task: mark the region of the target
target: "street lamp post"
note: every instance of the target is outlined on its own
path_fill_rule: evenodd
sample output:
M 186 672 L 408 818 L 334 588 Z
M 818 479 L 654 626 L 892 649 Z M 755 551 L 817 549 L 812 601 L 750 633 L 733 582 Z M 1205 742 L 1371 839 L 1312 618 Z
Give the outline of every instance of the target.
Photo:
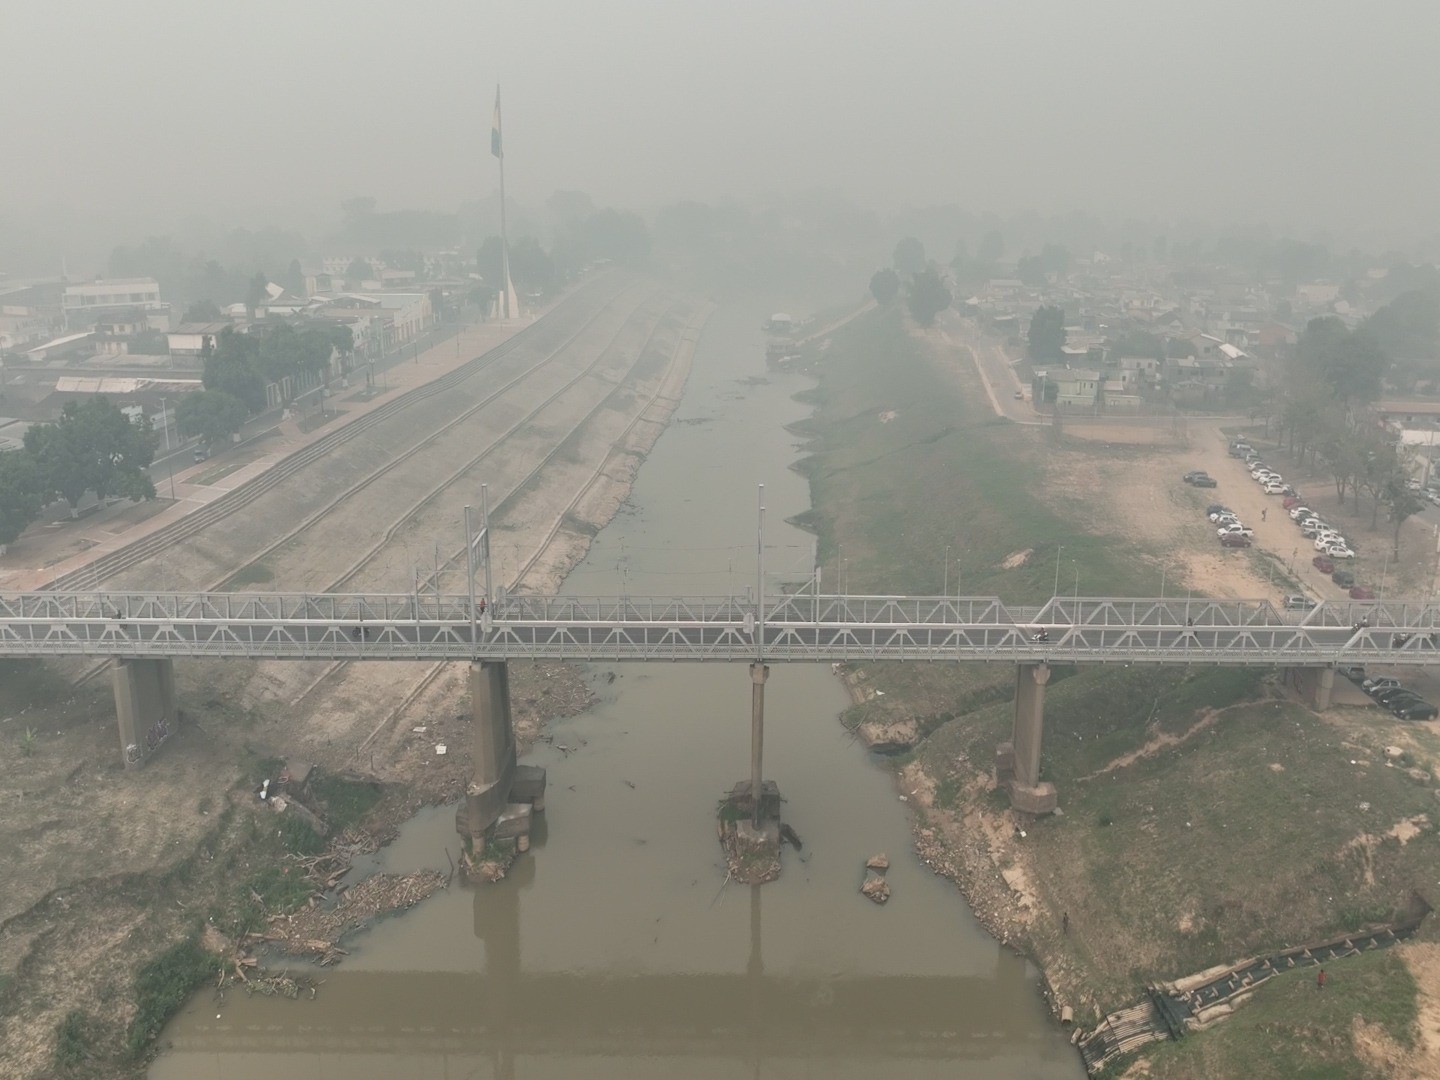
M 1073 603 L 1076 609 L 1078 609 L 1078 562 L 1072 559 L 1072 566 L 1074 570 L 1074 584 Z M 1075 617 L 1074 611 L 1072 613 L 1072 622 Z
M 1054 581 L 1052 589 L 1052 598 L 1058 596 L 1058 581 L 1060 568 L 1061 554 L 1064 550 L 1063 545 L 1059 545 L 1057 548 Z
M 164 430 L 165 443 L 167 452 L 171 450 L 171 443 L 169 425 L 169 419 L 167 398 L 161 396 L 162 414 L 162 422 Z
M 942 596 L 948 598 L 948 579 L 949 557 L 950 547 L 947 545 L 945 549 L 943 582 L 942 587 Z

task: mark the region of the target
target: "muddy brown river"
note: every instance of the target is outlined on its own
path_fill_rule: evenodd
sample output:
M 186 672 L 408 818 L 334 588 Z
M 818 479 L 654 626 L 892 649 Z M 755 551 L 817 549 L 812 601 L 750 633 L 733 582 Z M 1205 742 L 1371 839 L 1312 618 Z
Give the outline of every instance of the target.
M 1072 1080 L 1084 1076 L 1077 1055 L 1043 1006 L 1035 970 L 980 929 L 953 885 L 933 875 L 913 854 L 905 805 L 891 777 L 836 721 L 847 698 L 826 666 L 774 665 L 767 688 L 765 775 L 777 781 L 804 851 L 786 848 L 781 880 L 755 889 L 728 883 L 715 832 L 715 802 L 748 769 L 750 684 L 745 665 L 634 664 L 592 669 L 599 706 L 549 727 L 555 745 L 540 744 L 526 759 L 549 768 L 548 805 L 531 851 L 498 886 L 452 888 L 347 942 L 342 966 L 316 973 L 324 981 L 315 1000 L 295 1002 L 230 993 L 222 1006 L 203 990 L 166 1029 L 151 1080 L 459 1078 L 865 1078 L 974 1077 Z M 756 483 L 765 482 L 767 589 L 810 574 L 815 540 L 782 520 L 808 506 L 808 485 L 789 468 L 798 441 L 783 428 L 809 411 L 791 398 L 809 379 L 766 371 L 760 329 L 766 307 L 734 305 L 718 309 L 704 332 L 684 402 L 638 477 L 631 500 L 564 585 L 569 594 L 715 594 L 742 591 L 755 580 Z M 386 870 L 447 869 L 458 845 L 452 807 L 419 814 L 375 861 Z M 878 908 L 859 894 L 865 859 L 879 851 L 890 855 L 892 900 Z

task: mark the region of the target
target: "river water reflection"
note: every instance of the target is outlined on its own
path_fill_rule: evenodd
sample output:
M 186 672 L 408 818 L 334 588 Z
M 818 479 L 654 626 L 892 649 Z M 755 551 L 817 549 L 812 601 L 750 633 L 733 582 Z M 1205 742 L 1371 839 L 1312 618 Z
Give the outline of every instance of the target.
M 347 944 L 352 953 L 308 1003 L 231 996 L 219 1010 L 206 990 L 165 1030 L 170 1049 L 151 1067 L 152 1080 L 271 1077 L 374 1078 L 922 1077 L 1079 1078 L 1084 1070 L 1040 1000 L 1034 970 L 983 933 L 952 886 L 931 874 L 913 855 L 906 814 L 889 773 L 870 759 L 835 720 L 846 699 L 826 667 L 775 665 L 767 687 L 766 777 L 777 781 L 804 851 L 786 850 L 782 879 L 755 890 L 728 883 L 715 834 L 715 802 L 748 769 L 750 681 L 742 665 L 647 664 L 592 669 L 599 704 L 583 716 L 553 724 L 554 745 L 540 744 L 527 759 L 550 770 L 546 812 L 531 852 L 499 886 L 451 889 Z M 798 441 L 783 428 L 808 413 L 791 396 L 809 384 L 801 375 L 767 373 L 758 327 L 765 311 L 736 305 L 717 310 L 701 341 L 685 401 L 641 472 L 630 502 L 564 586 L 570 594 L 741 592 L 754 581 L 755 483 L 766 483 L 766 569 L 803 580 L 813 564 L 813 537 L 782 522 L 808 505 L 808 486 L 790 469 Z M 456 851 L 453 807 L 418 815 L 380 858 L 385 870 L 448 869 L 446 850 Z M 891 856 L 892 901 L 877 908 L 858 894 L 865 858 L 882 850 Z

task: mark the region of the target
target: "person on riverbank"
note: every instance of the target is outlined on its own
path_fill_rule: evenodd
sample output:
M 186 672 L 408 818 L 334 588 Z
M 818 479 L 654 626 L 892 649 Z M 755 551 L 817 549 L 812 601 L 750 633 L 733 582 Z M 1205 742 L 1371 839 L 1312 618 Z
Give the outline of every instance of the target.
M 1322 966 L 1319 970 L 1317 976 L 1317 985 L 1318 989 L 1323 990 L 1325 986 L 1326 978 L 1326 973 Z

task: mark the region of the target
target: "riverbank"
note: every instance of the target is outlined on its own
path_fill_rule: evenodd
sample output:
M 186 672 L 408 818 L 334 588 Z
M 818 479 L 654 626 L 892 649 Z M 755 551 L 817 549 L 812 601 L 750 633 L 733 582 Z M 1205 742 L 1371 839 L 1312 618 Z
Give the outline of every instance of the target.
M 902 795 L 913 809 L 917 850 L 931 868 L 957 882 L 986 928 L 1042 967 L 1055 1007 L 1071 1006 L 1082 1025 L 1143 997 L 1143 985 L 1281 946 L 1322 939 L 1414 909 L 1414 897 L 1433 897 L 1440 870 L 1435 775 L 1440 739 L 1429 725 L 1399 725 L 1372 709 L 1336 708 L 1319 717 L 1293 698 L 1274 673 L 1241 670 L 1113 669 L 1056 670 L 1047 695 L 1042 774 L 1059 788 L 1062 814 L 1038 820 L 1017 818 L 993 782 L 993 747 L 1009 735 L 1014 675 L 1008 666 L 859 665 L 844 671 L 854 702 L 844 721 L 868 743 L 891 754 Z M 914 330 L 894 308 L 857 321 L 812 369 L 817 379 L 807 467 L 827 582 L 837 573 L 851 592 L 957 592 L 1031 602 L 1073 590 L 1082 595 L 1158 595 L 1163 575 L 1171 589 L 1251 588 L 1248 562 L 1216 566 L 1155 530 L 1127 528 L 1144 504 L 1164 523 L 1173 498 L 1162 477 L 1180 473 L 1181 452 L 1086 446 L 994 419 L 968 358 L 937 334 Z M 1373 1020 L 1419 1076 L 1439 1060 L 1426 1017 L 1440 1016 L 1440 990 L 1418 957 L 1435 932 L 1427 919 L 1416 944 L 1397 948 L 1417 1022 L 1377 1004 Z M 1237 1039 L 1284 1062 L 1296 1051 L 1307 1018 L 1293 1017 L 1293 1026 L 1223 1025 L 1152 1055 L 1169 1076 L 1208 1076 L 1207 1057 Z M 1378 1040 L 1344 1029 L 1327 1033 L 1323 1063 L 1375 1071 Z M 1383 969 L 1359 997 L 1407 994 Z
M 9 1076 L 140 1076 L 160 1026 L 193 988 L 229 970 L 255 980 L 255 970 L 233 961 L 248 935 L 272 933 L 272 919 L 307 911 L 351 857 L 372 851 L 422 808 L 459 797 L 469 773 L 468 710 L 460 674 L 440 670 L 393 711 L 374 698 L 345 704 L 354 741 L 286 748 L 302 736 L 291 709 L 232 697 L 219 685 L 181 678 L 180 703 L 189 716 L 146 769 L 125 773 L 115 762 L 113 712 L 103 683 L 73 687 L 39 664 L 14 664 L 0 676 L 0 763 L 5 766 L 0 795 L 9 795 L 0 922 L 0 1071 Z M 513 557 L 510 584 L 548 592 L 623 504 L 637 471 L 677 407 L 709 305 L 695 303 L 652 348 L 648 338 L 603 422 L 567 441 L 552 470 L 519 490 L 501 521 Z M 541 736 L 542 725 L 584 711 L 595 700 L 581 670 L 560 664 L 515 664 L 510 685 L 521 752 Z M 278 814 L 253 793 L 264 778 L 276 778 L 286 759 L 321 763 L 335 799 L 303 795 L 339 840 L 319 839 L 292 809 Z M 350 894 L 363 901 L 308 936 L 311 922 L 297 922 L 293 939 L 337 943 L 343 934 L 410 903 L 437 886 L 431 878 Z M 336 855 L 318 872 L 314 859 L 322 847 Z M 336 821 L 334 800 L 346 808 Z

